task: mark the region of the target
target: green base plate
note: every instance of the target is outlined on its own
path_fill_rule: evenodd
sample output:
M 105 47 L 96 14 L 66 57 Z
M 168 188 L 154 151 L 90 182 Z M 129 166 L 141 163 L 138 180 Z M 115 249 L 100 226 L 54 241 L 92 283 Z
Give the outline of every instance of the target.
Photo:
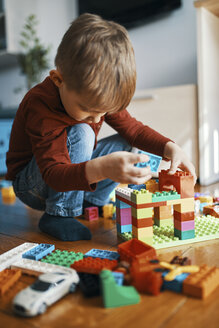
M 198 242 L 216 239 L 219 238 L 219 219 L 209 215 L 207 216 L 195 217 L 195 238 L 188 239 L 184 240 L 180 240 L 178 237 L 174 236 L 174 228 L 173 224 L 167 226 L 159 227 L 155 225 L 153 227 L 153 245 L 152 245 L 155 249 L 159 249 L 177 246 Z M 132 233 L 127 233 L 119 234 L 117 235 L 126 241 L 132 239 Z

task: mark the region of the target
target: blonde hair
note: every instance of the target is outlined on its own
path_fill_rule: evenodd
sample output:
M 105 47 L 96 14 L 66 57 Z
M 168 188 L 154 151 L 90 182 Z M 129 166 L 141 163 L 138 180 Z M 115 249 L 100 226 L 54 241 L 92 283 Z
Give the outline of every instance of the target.
M 136 86 L 136 71 L 134 51 L 126 29 L 120 25 L 111 21 L 107 21 L 96 15 L 90 14 L 81 14 L 71 25 L 65 34 L 59 46 L 55 60 L 56 67 L 59 69 L 69 90 L 74 90 L 80 94 L 84 95 L 92 108 L 99 108 L 105 111 L 115 110 L 116 111 L 121 110 L 127 107 L 134 93 Z

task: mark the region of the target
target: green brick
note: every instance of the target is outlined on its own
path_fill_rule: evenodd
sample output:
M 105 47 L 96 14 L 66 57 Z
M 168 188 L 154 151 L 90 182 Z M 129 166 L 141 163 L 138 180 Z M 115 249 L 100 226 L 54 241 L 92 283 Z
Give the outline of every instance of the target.
M 180 193 L 179 195 L 176 191 L 172 191 L 166 192 L 168 191 L 164 191 L 160 192 L 156 192 L 152 194 L 152 202 L 159 202 L 163 201 L 179 199 L 181 198 Z
M 178 237 L 179 237 L 180 240 L 191 239 L 195 237 L 195 230 L 193 229 L 194 230 L 181 231 L 175 228 L 174 229 L 174 235 Z
M 56 250 L 41 260 L 42 262 L 59 265 L 61 266 L 70 267 L 71 265 L 72 264 L 77 261 L 83 259 L 84 255 L 84 254 L 80 252 L 74 253 L 76 252 L 66 251 Z

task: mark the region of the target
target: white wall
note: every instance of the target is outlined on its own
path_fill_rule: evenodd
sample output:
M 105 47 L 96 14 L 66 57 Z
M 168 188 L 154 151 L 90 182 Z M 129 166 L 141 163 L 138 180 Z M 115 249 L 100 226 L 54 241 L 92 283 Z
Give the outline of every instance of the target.
M 196 67 L 196 12 L 193 4 L 193 0 L 182 0 L 182 6 L 164 18 L 140 27 L 130 30 L 130 36 L 135 50 L 137 69 L 137 89 L 153 88 L 184 84 L 196 84 L 197 80 Z
M 140 27 L 129 30 L 130 36 L 135 50 L 137 66 L 137 89 L 153 88 L 184 84 L 196 84 L 196 24 L 195 9 L 193 6 L 193 0 L 182 0 L 182 7 L 164 18 L 155 21 Z M 68 27 L 70 22 L 76 17 L 76 0 L 38 0 L 34 1 L 34 7 L 39 16 L 40 23 L 39 34 L 42 41 L 47 45 L 48 43 L 52 45 L 51 58 L 51 67 L 52 67 L 56 49 L 60 41 L 63 34 Z M 14 88 L 24 84 L 24 79 L 19 72 L 18 67 L 0 69 L 0 102 L 3 107 L 16 107 L 22 98 L 24 93 L 14 94 Z M 31 0 L 18 0 L 21 1 L 27 1 L 29 5 Z M 14 0 L 5 0 L 8 1 L 16 1 Z
M 5 0 L 5 6 L 7 13 L 6 18 L 8 18 L 7 25 L 8 50 L 13 53 L 17 53 L 19 49 L 20 33 L 23 27 L 26 18 L 31 14 L 35 14 L 39 23 L 38 26 L 38 35 L 42 43 L 46 46 L 51 46 L 50 57 L 50 68 L 54 68 L 54 59 L 57 48 L 65 32 L 68 28 L 70 24 L 75 18 L 77 14 L 76 0 L 18 0 Z M 1 54 L 0 56 L 0 106 L 4 108 L 17 108 L 18 105 L 26 92 L 25 87 L 25 78 L 20 72 L 19 66 L 10 66 L 6 67 L 1 64 Z M 24 87 L 20 93 L 15 93 L 13 90 L 19 87 Z M 48 75 L 48 71 L 43 74 L 42 79 Z

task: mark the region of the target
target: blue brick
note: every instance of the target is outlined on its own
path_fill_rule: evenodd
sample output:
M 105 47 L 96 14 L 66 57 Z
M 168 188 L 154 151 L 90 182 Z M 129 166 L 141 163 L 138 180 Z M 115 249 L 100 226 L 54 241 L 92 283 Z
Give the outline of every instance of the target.
M 170 290 L 175 292 L 180 293 L 182 292 L 182 288 L 183 282 L 187 277 L 190 274 L 188 273 L 183 273 L 181 274 L 176 276 L 174 280 L 170 281 L 163 280 L 163 284 L 162 289 Z M 163 279 L 166 276 L 169 271 L 165 271 L 162 275 Z
M 121 209 L 126 208 L 130 208 L 131 206 L 122 201 L 118 199 L 116 199 L 116 207 L 120 208 Z
M 42 243 L 30 250 L 22 254 L 22 258 L 25 258 L 35 260 L 37 261 L 41 259 L 48 254 L 52 252 L 55 248 L 55 246 L 51 244 L 44 244 Z
M 132 224 L 126 225 L 122 225 L 121 227 L 121 225 L 117 223 L 117 231 L 120 233 L 128 232 L 132 232 Z
M 88 251 L 84 256 L 84 257 L 88 257 L 88 256 L 90 257 L 106 259 L 113 260 L 117 260 L 120 256 L 118 252 L 109 251 L 107 250 L 96 249 L 92 249 Z
M 158 169 L 161 161 L 162 159 L 162 157 L 146 152 L 142 151 L 139 150 L 138 153 L 143 154 L 145 154 L 149 156 L 150 160 L 148 162 L 144 162 L 138 163 L 135 165 L 138 167 L 143 167 L 150 166 L 151 171 L 153 172 L 157 172 Z
M 112 272 L 112 276 L 113 276 L 118 286 L 119 284 L 120 286 L 123 285 L 124 278 L 124 274 L 121 272 Z

